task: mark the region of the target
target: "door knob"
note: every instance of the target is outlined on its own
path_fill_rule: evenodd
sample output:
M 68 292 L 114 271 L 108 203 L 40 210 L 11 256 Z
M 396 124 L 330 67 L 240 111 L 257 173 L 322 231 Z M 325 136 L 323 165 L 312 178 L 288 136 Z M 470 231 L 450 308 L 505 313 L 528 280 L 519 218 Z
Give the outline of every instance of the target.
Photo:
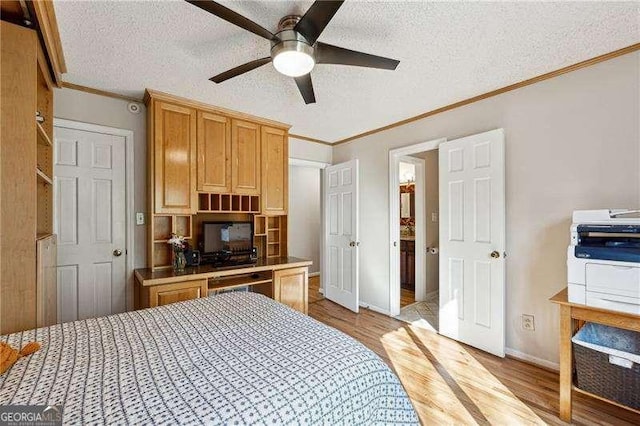
M 497 258 L 496 259 L 500 257 L 500 253 L 498 251 L 494 251 L 489 255 L 493 258 Z
M 350 241 L 349 245 L 350 247 L 354 247 L 359 246 L 360 243 L 358 243 L 360 242 Z
M 113 255 L 116 257 L 118 257 L 122 255 L 122 251 L 121 249 L 117 249 L 113 251 Z

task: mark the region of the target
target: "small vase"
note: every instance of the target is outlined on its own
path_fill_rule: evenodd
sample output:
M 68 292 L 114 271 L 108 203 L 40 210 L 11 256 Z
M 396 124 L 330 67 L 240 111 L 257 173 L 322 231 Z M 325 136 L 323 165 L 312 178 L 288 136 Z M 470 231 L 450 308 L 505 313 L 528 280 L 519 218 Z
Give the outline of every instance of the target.
M 186 258 L 183 251 L 175 251 L 174 254 L 173 265 L 175 273 L 176 272 L 182 272 L 185 270 L 186 264 Z

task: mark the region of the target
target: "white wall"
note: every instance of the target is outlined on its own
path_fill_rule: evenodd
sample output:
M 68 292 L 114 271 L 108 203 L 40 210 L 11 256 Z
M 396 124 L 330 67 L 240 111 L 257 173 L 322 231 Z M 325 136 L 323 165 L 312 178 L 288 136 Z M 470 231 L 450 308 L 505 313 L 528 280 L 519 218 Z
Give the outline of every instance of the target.
M 332 163 L 332 147 L 327 145 L 293 138 L 289 137 L 289 158 L 301 159 L 326 163 Z
M 536 358 L 553 362 L 558 361 L 558 308 L 547 299 L 566 286 L 566 255 L 572 211 L 578 209 L 626 207 L 638 207 L 640 203 L 640 53 L 633 53 L 561 76 L 335 147 L 333 153 L 334 164 L 356 158 L 360 159 L 360 224 L 361 234 L 360 269 L 361 301 L 387 311 L 389 307 L 389 264 L 388 169 L 388 150 L 442 137 L 451 139 L 504 127 L 506 135 L 507 264 L 507 347 Z M 520 317 L 522 313 L 535 314 L 536 332 L 522 331 Z
M 320 272 L 321 208 L 321 172 L 320 168 L 297 166 L 289 166 L 289 200 L 288 223 L 288 252 L 290 256 L 305 258 L 312 260 L 313 264 L 309 269 L 310 273 Z
M 147 156 L 146 141 L 146 110 L 144 104 L 140 103 L 141 111 L 137 114 L 130 113 L 127 108 L 129 101 L 97 95 L 70 89 L 56 89 L 54 95 L 54 117 L 118 128 L 131 130 L 134 134 L 134 212 L 144 212 L 148 223 L 146 190 L 147 186 L 146 163 Z M 134 268 L 146 267 L 146 226 L 135 226 L 134 237 Z

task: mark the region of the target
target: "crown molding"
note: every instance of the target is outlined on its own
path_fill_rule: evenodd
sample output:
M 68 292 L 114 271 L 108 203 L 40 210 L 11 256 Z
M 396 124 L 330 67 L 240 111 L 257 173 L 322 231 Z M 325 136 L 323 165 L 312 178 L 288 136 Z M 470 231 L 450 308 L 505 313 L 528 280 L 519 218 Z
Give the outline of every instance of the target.
M 611 52 L 571 65 L 513 84 L 479 95 L 439 108 L 381 127 L 333 142 L 332 146 L 338 146 L 358 139 L 401 126 L 438 114 L 505 93 L 565 74 L 640 50 L 640 42 L 612 52 Z
M 170 102 L 174 102 L 191 107 L 229 116 L 238 119 L 251 121 L 256 123 L 285 129 L 288 131 L 291 125 L 277 121 L 244 113 L 237 111 L 200 102 L 147 88 L 145 92 L 144 99 L 145 104 L 148 105 L 151 100 L 157 99 Z
M 333 144 L 329 142 L 305 136 L 296 134 L 291 134 L 290 132 L 289 137 L 314 143 L 316 143 L 328 146 L 333 146 Z
M 67 82 L 62 81 L 60 87 L 80 91 L 87 93 L 109 97 L 124 100 L 130 102 L 143 103 L 143 100 L 139 98 L 131 97 L 112 92 L 102 90 L 89 87 Z

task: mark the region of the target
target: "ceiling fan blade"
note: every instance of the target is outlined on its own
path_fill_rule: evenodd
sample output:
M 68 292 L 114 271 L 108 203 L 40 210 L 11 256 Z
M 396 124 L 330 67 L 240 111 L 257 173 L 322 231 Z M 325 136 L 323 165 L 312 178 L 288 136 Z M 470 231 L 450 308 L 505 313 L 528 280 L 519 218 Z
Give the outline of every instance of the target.
M 309 43 L 313 45 L 329 22 L 345 0 L 316 0 L 296 25 L 293 29 L 302 34 Z
M 395 70 L 400 61 L 392 59 L 356 51 L 318 42 L 315 48 L 316 63 L 321 64 L 338 64 L 382 69 Z
M 269 40 L 277 40 L 277 37 L 272 33 L 251 20 L 216 2 L 211 0 L 186 0 L 187 2 L 220 18 L 228 22 L 253 33 Z
M 294 78 L 300 92 L 306 104 L 315 103 L 316 101 L 314 92 L 311 77 L 311 73 Z
M 235 77 L 255 69 L 268 63 L 271 62 L 271 57 L 267 57 L 259 59 L 244 64 L 219 74 L 209 79 L 216 83 L 220 83 L 231 78 Z

